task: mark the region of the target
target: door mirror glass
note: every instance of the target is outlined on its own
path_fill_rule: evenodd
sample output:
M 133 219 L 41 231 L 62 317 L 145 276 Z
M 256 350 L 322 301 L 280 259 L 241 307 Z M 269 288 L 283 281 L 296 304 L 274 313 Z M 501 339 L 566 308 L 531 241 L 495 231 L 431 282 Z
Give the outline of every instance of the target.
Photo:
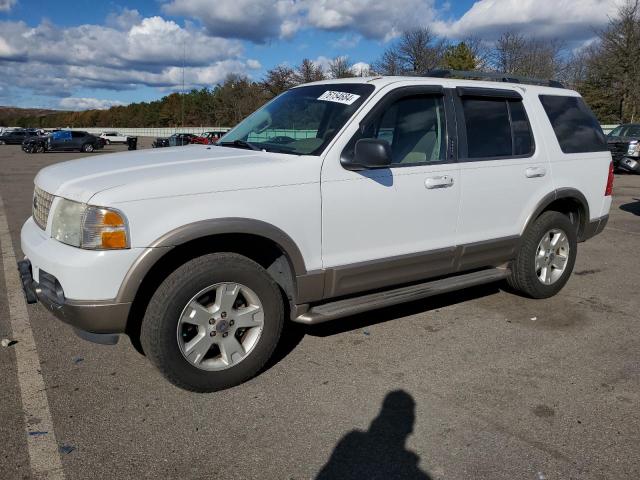
M 349 170 L 357 170 L 381 168 L 388 168 L 392 162 L 392 158 L 391 147 L 387 141 L 378 139 L 366 138 L 357 141 L 355 147 L 355 152 L 353 160 L 343 160 L 343 167 Z

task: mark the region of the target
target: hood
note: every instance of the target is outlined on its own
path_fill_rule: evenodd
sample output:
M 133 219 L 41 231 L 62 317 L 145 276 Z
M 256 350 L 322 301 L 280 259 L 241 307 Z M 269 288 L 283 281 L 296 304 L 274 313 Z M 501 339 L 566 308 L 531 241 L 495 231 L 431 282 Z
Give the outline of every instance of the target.
M 59 163 L 45 168 L 38 173 L 34 182 L 38 187 L 54 195 L 85 203 L 99 193 L 104 205 L 145 199 L 264 187 L 297 183 L 306 183 L 319 180 L 320 157 L 307 157 L 206 145 L 187 145 L 189 146 L 141 150 L 103 155 L 96 155 L 88 158 Z M 310 169 L 310 164 L 318 167 Z

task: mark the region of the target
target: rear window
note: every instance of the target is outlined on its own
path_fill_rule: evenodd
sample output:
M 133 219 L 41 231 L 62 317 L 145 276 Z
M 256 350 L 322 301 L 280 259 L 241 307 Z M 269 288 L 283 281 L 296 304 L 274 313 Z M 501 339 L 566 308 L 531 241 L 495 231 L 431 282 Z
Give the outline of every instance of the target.
M 607 151 L 606 139 L 598 122 L 593 114 L 584 102 L 581 97 L 558 96 L 552 95 L 540 95 L 540 100 L 547 114 L 563 153 L 579 153 Z

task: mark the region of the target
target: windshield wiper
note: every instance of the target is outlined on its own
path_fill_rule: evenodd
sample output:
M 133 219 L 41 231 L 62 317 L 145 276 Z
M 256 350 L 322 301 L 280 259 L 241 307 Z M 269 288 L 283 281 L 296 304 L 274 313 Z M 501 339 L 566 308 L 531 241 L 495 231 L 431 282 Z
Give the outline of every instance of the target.
M 249 142 L 241 140 L 233 140 L 235 141 L 220 142 L 216 145 L 223 146 L 240 148 L 251 149 L 249 150 L 259 151 L 262 149 L 261 148 Z

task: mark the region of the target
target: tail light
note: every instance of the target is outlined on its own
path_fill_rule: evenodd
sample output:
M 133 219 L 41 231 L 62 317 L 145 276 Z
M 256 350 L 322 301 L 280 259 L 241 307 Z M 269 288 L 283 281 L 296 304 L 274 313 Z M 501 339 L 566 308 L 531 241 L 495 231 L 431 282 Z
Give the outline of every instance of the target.
M 614 175 L 614 169 L 613 162 L 611 162 L 609 168 L 607 183 L 605 191 L 605 196 L 611 196 L 613 191 Z

